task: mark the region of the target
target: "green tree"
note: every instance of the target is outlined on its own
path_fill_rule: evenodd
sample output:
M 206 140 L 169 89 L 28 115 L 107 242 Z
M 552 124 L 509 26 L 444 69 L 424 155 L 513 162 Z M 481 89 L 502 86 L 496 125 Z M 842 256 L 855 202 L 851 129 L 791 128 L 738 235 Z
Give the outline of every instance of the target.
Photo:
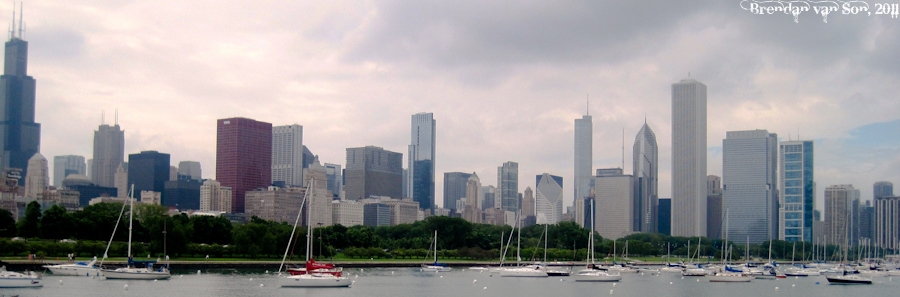
M 25 217 L 21 219 L 18 223 L 17 227 L 18 235 L 22 237 L 30 238 L 35 237 L 40 237 L 40 230 L 41 206 L 36 201 L 32 201 L 26 205 L 26 213 Z
M 59 205 L 53 205 L 42 215 L 40 222 L 40 228 L 43 239 L 64 239 L 72 237 L 73 220 L 71 214 L 67 213 L 66 209 Z
M 230 244 L 232 241 L 232 231 L 233 227 L 230 221 L 226 218 L 219 216 L 215 216 L 195 215 L 190 218 L 190 224 L 192 231 L 192 235 L 191 242 L 195 243 L 218 244 Z
M 0 237 L 5 237 L 10 238 L 15 236 L 17 232 L 16 231 L 16 223 L 12 213 L 4 209 L 0 209 Z

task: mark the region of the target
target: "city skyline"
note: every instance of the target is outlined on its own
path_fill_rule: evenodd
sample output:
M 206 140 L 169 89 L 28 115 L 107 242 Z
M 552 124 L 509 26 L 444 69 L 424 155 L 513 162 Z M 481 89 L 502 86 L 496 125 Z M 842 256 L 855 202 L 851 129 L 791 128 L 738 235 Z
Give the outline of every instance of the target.
M 274 123 L 304 124 L 304 143 L 325 162 L 342 164 L 344 148 L 374 145 L 396 152 L 406 152 L 409 115 L 428 110 L 441 119 L 435 172 L 476 172 L 483 177 L 492 177 L 497 165 L 510 159 L 519 163 L 521 177 L 553 171 L 565 179 L 564 206 L 571 206 L 573 192 L 572 120 L 582 116 L 585 94 L 590 94 L 593 123 L 593 168 L 615 167 L 621 158 L 618 138 L 624 126 L 627 135 L 638 131 L 645 113 L 659 140 L 659 197 L 671 198 L 671 162 L 669 85 L 690 75 L 709 86 L 708 174 L 721 175 L 721 141 L 729 130 L 766 129 L 786 140 L 799 138 L 816 142 L 817 205 L 822 205 L 823 184 L 855 184 L 864 199 L 871 199 L 871 183 L 882 180 L 896 181 L 898 137 L 884 137 L 900 132 L 891 83 L 898 75 L 888 54 L 896 52 L 897 29 L 867 17 L 833 16 L 828 23 L 804 14 L 796 25 L 790 16 L 751 16 L 733 3 L 631 3 L 554 5 L 552 10 L 539 4 L 507 15 L 502 4 L 475 9 L 463 2 L 456 11 L 446 11 L 427 3 L 394 6 L 381 3 L 358 5 L 288 3 L 286 8 L 264 3 L 251 8 L 222 6 L 210 14 L 191 3 L 140 3 L 104 6 L 50 1 L 26 5 L 29 74 L 39 79 L 36 122 L 42 123 L 41 153 L 48 158 L 64 155 L 91 156 L 90 134 L 99 124 L 102 111 L 120 110 L 119 124 L 125 132 L 126 155 L 150 149 L 172 154 L 172 161 L 197 160 L 206 168 L 203 178 L 215 178 L 215 119 L 239 116 Z M 414 22 L 444 22 L 457 33 L 435 31 L 429 26 L 408 26 L 405 13 L 414 8 L 422 13 Z M 536 32 L 531 28 L 547 21 L 563 21 L 560 27 Z M 672 13 L 662 17 L 638 8 L 647 4 Z M 277 15 L 269 22 L 251 23 L 247 15 Z M 496 26 L 480 24 L 490 15 L 501 15 Z M 410 48 L 392 48 L 399 40 L 410 40 Z M 618 11 L 628 11 L 629 18 L 607 17 Z M 617 33 L 604 32 L 611 25 L 628 29 Z M 535 37 L 519 35 L 517 25 Z M 696 44 L 722 44 L 699 50 Z M 836 47 L 831 36 L 845 37 Z M 436 204 L 442 205 L 442 194 L 437 190 Z M 456 110 L 472 111 L 463 117 Z M 12 11 L 8 2 L 0 10 Z

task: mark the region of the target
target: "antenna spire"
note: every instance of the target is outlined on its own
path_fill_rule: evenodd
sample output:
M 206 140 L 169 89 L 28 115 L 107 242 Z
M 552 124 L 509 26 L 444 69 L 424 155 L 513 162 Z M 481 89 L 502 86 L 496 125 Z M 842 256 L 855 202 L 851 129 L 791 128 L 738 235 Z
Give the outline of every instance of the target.
M 586 97 L 587 97 L 586 100 L 586 115 L 590 116 L 589 115 L 589 94 L 587 94 Z
M 16 18 L 15 11 L 15 3 L 13 3 L 12 19 L 11 26 L 9 34 L 9 38 L 12 39 L 15 37 L 16 25 L 15 16 Z
M 24 28 L 23 27 L 23 19 L 22 14 L 23 8 L 23 4 L 24 3 L 20 2 L 20 6 L 19 25 L 19 39 L 22 39 L 23 37 Z
M 623 126 L 622 141 L 622 165 L 623 175 L 624 173 L 625 168 L 624 165 L 625 157 L 624 153 L 625 149 L 625 129 Z

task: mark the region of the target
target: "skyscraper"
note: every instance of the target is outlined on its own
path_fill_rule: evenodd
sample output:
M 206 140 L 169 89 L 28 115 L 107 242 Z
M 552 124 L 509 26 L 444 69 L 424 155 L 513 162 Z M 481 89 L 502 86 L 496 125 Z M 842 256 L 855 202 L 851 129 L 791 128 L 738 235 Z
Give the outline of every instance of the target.
M 244 118 L 217 119 L 216 180 L 220 182 L 222 187 L 230 187 L 232 191 L 232 213 L 244 213 L 245 192 L 257 188 L 266 187 L 271 184 L 272 148 L 272 124 Z
M 633 174 L 635 186 L 634 193 L 634 231 L 638 232 L 653 233 L 657 232 L 658 200 L 658 148 L 655 134 L 650 128 L 645 120 L 644 124 L 636 136 L 633 148 Z
M 333 216 L 332 205 L 333 197 L 328 195 L 328 187 L 325 167 L 321 165 L 317 158 L 313 158 L 313 162 L 309 166 L 306 178 L 307 191 L 312 191 L 307 204 L 309 218 L 308 222 L 313 226 L 329 226 L 333 224 Z
M 880 196 L 874 200 L 874 242 L 875 246 L 886 249 L 893 250 L 900 248 L 900 197 L 888 196 Z
M 231 203 L 232 201 L 232 189 L 229 187 L 222 187 L 218 181 L 214 180 L 205 180 L 200 189 L 200 211 L 213 211 L 230 213 L 232 209 Z
M 509 161 L 498 167 L 498 186 L 497 190 L 500 202 L 499 208 L 500 208 L 506 211 L 519 212 L 518 186 L 518 163 Z
M 273 185 L 282 182 L 285 186 L 298 187 L 303 187 L 304 149 L 302 140 L 303 136 L 303 126 L 295 124 L 294 125 L 276 126 L 272 127 L 272 146 L 271 150 L 272 158 L 272 167 L 271 171 Z
M 893 183 L 886 181 L 880 181 L 873 184 L 873 198 L 878 199 L 876 198 L 883 197 L 889 197 L 894 196 L 893 191 Z
M 75 174 L 86 175 L 86 165 L 84 156 L 68 155 L 54 157 L 53 176 L 53 186 L 61 187 L 63 179 L 70 174 Z
M 660 198 L 659 201 L 658 211 L 659 217 L 658 223 L 659 233 L 667 235 L 671 234 L 671 198 Z
M 707 178 L 707 236 L 711 239 L 716 239 L 720 238 L 724 235 L 723 228 L 723 218 L 724 220 L 722 184 L 720 176 L 710 175 Z
M 825 189 L 825 200 L 824 236 L 828 236 L 825 244 L 831 244 L 846 248 L 849 244 L 849 229 L 853 227 L 851 221 L 852 217 L 851 210 L 852 200 L 858 200 L 859 195 L 859 191 L 851 185 L 832 185 Z
M 461 172 L 444 172 L 443 195 L 443 208 L 456 210 L 460 212 L 463 210 L 457 210 L 456 206 L 457 201 L 462 198 L 467 198 L 467 183 L 472 174 Z M 483 205 L 480 201 L 476 204 Z
M 0 148 L 3 152 L 0 156 L 0 168 L 18 168 L 23 170 L 21 177 L 27 176 L 27 167 L 29 159 L 40 151 L 40 124 L 35 122 L 35 92 L 36 80 L 27 74 L 28 43 L 22 39 L 24 29 L 22 25 L 21 7 L 18 32 L 16 32 L 15 14 L 14 10 L 10 38 L 5 44 L 4 74 L 0 78 L 0 90 L 3 100 L 0 112 Z M 19 180 L 19 184 L 23 184 L 24 180 Z
M 433 118 L 433 113 L 419 113 L 411 116 L 411 141 L 409 146 L 408 163 L 407 192 L 413 200 L 419 203 L 421 209 L 426 210 L 426 212 L 433 210 L 435 202 L 435 174 L 434 170 L 435 162 L 435 152 L 436 122 Z
M 574 144 L 574 196 L 573 200 L 578 201 L 590 196 L 590 191 L 592 175 L 592 117 L 586 114 L 580 119 L 575 119 Z M 575 212 L 579 212 L 578 207 Z
M 143 151 L 137 154 L 129 154 L 128 185 L 133 185 L 135 194 L 145 191 L 150 191 L 163 193 L 165 189 L 165 182 L 170 180 L 170 155 L 153 151 Z
M 555 224 L 562 220 L 563 190 L 563 177 L 551 175 L 548 173 L 536 176 L 535 216 L 538 224 Z
M 185 179 L 201 181 L 202 179 L 202 174 L 201 163 L 194 161 L 180 161 L 178 167 L 178 175 L 182 176 Z M 182 179 L 181 177 L 177 179 Z
M 786 141 L 779 145 L 780 164 L 779 169 L 779 239 L 794 242 L 800 241 L 813 243 L 814 235 L 813 231 L 816 187 L 814 180 L 814 141 Z
M 672 214 L 671 236 L 706 236 L 707 227 L 706 216 L 707 212 L 705 184 L 707 173 L 707 86 L 693 79 L 686 79 L 672 85 Z
M 91 169 L 91 178 L 94 184 L 105 187 L 115 187 L 115 175 L 120 164 L 124 162 L 125 141 L 124 132 L 116 122 L 113 126 L 102 123 L 94 133 L 93 158 Z
M 39 153 L 36 153 L 29 159 L 27 169 L 27 174 L 25 178 L 25 196 L 37 199 L 41 199 L 44 191 L 49 184 L 49 172 L 47 159 Z
M 595 216 L 595 229 L 603 238 L 615 239 L 623 237 L 633 233 L 633 192 L 634 188 L 632 175 L 624 175 L 621 168 L 609 168 L 607 169 L 597 169 L 598 175 L 594 178 L 595 208 L 594 214 Z
M 337 200 L 341 198 L 341 193 L 343 190 L 343 176 L 342 169 L 341 165 L 337 164 L 328 163 L 324 163 L 328 188 L 330 192 L 331 190 L 333 200 Z
M 728 217 L 726 224 L 728 228 L 727 233 L 734 238 L 749 238 L 750 244 L 756 244 L 777 238 L 778 211 L 776 197 L 778 192 L 776 179 L 777 165 L 777 152 L 778 148 L 777 135 L 764 130 L 751 130 L 749 131 L 732 131 L 726 132 L 726 137 L 723 141 L 723 208 L 727 211 Z
M 478 198 L 481 188 L 480 178 L 473 172 L 466 181 L 465 194 L 464 198 L 466 203 L 465 204 L 464 209 L 461 210 L 462 216 L 466 221 L 473 223 L 481 223 L 482 213 L 480 206 L 480 202 Z
M 537 223 L 536 212 L 536 204 L 534 195 L 534 191 L 528 185 L 522 194 L 521 205 L 522 212 L 520 216 L 520 220 L 522 221 L 522 227 L 525 227 L 533 225 Z M 542 225 L 546 219 L 542 219 Z
M 396 198 L 400 198 L 402 191 L 402 154 L 385 150 L 381 147 L 371 146 L 353 148 L 347 148 L 346 153 L 345 186 L 344 186 L 345 198 L 349 200 L 358 200 L 368 198 L 372 196 L 382 196 Z

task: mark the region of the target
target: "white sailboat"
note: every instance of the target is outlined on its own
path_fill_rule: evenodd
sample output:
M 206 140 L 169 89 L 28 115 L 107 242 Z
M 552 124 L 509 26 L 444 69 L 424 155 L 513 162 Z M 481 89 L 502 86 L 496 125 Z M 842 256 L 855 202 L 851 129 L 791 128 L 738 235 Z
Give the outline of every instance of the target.
M 521 232 L 519 216 L 516 216 L 517 228 L 517 266 L 513 267 L 502 267 L 498 269 L 501 277 L 548 277 L 545 267 L 542 265 L 530 265 L 520 266 L 521 258 L 520 252 L 521 238 Z
M 35 287 L 43 287 L 42 276 L 34 271 L 23 273 L 6 270 L 5 266 L 0 266 L 0 288 L 12 288 Z
M 594 262 L 595 261 L 594 246 L 594 226 L 593 201 L 591 201 L 591 228 L 589 237 L 588 250 L 589 263 L 586 268 L 579 271 L 573 276 L 576 282 L 615 282 L 619 281 L 623 278 L 620 273 L 612 273 L 598 269 Z
M 342 275 L 328 272 L 317 272 L 317 270 L 307 268 L 306 273 L 302 274 L 285 276 L 279 279 L 280 287 L 348 287 L 354 282 Z M 301 216 L 302 211 L 315 187 L 315 179 L 310 179 L 309 184 L 299 211 L 289 240 L 286 249 L 283 260 L 279 268 L 278 274 L 280 275 L 289 250 L 298 224 Z M 309 220 L 311 216 L 308 216 L 307 227 L 307 232 L 306 253 L 307 265 L 312 259 L 311 255 L 312 245 L 312 228 Z
M 728 211 L 726 208 L 725 214 L 726 218 L 725 235 L 723 243 L 723 268 L 718 272 L 713 275 L 706 276 L 710 282 L 749 282 L 756 278 L 752 275 L 739 272 L 729 271 L 729 268 L 727 264 L 727 260 L 730 254 L 729 250 L 727 246 L 728 223 Z
M 96 265 L 97 259 L 95 256 L 90 262 L 81 262 L 61 264 L 51 265 L 44 265 L 43 267 L 51 271 L 55 275 L 84 276 L 100 276 L 100 269 L 98 265 Z
M 159 268 L 154 269 L 152 261 L 144 262 L 144 267 L 137 267 L 137 264 L 134 260 L 131 251 L 133 224 L 133 216 L 134 212 L 133 203 L 134 185 L 132 185 L 130 199 L 129 224 L 128 251 L 128 263 L 126 267 L 111 269 L 101 269 L 100 272 L 106 279 L 133 279 L 150 280 L 167 279 L 171 277 L 170 273 L 167 266 L 159 266 Z M 110 243 L 113 241 L 111 237 Z M 113 234 L 115 234 L 115 228 Z
M 437 261 L 437 230 L 435 230 L 434 235 L 433 244 L 433 248 L 430 250 L 433 251 L 434 256 L 434 260 L 432 264 L 422 264 L 421 271 L 428 272 L 448 272 L 452 270 L 452 268 L 444 264 Z

